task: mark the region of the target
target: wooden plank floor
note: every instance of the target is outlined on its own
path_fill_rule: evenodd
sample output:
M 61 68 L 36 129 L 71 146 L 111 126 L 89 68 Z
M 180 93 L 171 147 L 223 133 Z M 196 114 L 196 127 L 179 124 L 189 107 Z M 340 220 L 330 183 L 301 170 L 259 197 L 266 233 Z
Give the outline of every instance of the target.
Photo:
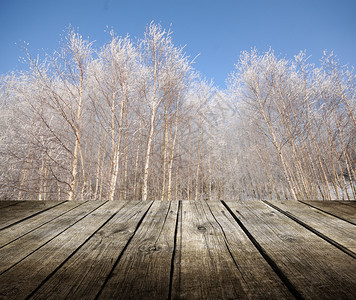
M 355 223 L 356 203 L 291 201 L 281 202 L 248 201 L 242 202 L 161 201 L 139 202 L 30 202 L 2 201 L 0 205 L 0 299 L 356 299 L 356 227 Z

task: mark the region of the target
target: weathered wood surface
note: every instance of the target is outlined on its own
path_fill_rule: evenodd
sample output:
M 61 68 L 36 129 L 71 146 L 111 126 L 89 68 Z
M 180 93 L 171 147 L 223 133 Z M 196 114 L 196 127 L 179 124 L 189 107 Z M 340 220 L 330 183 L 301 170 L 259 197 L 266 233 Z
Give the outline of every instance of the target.
M 1 231 L 0 240 L 0 249 L 6 245 L 27 234 L 51 222 L 65 214 L 84 203 L 72 202 L 67 202 L 60 205 L 51 208 L 51 209 L 43 211 L 39 214 L 33 216 L 6 228 Z
M 356 225 L 356 201 L 311 201 L 307 202 L 301 202 L 312 207 L 319 209 L 319 210 L 329 214 Z
M 61 268 L 50 277 L 44 284 L 39 287 L 37 291 L 33 296 L 34 299 L 59 299 L 57 297 L 69 299 L 94 299 L 101 289 L 114 266 L 123 251 L 129 240 L 133 235 L 138 224 L 143 216 L 147 212 L 150 203 L 144 203 L 123 203 L 118 212 L 110 219 L 106 225 L 93 235 L 91 239 L 63 264 Z
M 356 261 L 355 257 L 356 227 L 354 223 L 353 204 L 335 203 L 329 205 L 324 202 L 264 202 L 260 201 L 228 202 L 175 201 L 169 202 L 25 202 L 0 202 L 0 299 L 295 299 L 356 299 Z
M 11 206 L 24 202 L 22 201 L 0 201 L 0 209 L 3 208 L 10 206 Z
M 246 201 L 237 203 L 229 202 L 228 205 L 236 217 L 251 235 L 255 239 L 256 243 L 273 263 L 282 277 L 287 279 L 294 292 L 297 297 L 308 299 L 355 299 L 356 293 L 356 260 L 298 223 L 263 202 L 254 202 Z
M 99 299 L 128 299 L 135 295 L 136 299 L 166 299 L 169 293 L 171 260 L 174 246 L 174 236 L 177 214 L 177 209 L 178 203 L 160 202 L 156 201 L 153 205 L 147 215 L 138 228 L 133 238 L 129 244 L 124 254 L 118 262 L 109 277 L 99 296 Z
M 54 207 L 62 204 L 64 202 L 42 201 L 22 201 L 18 203 L 12 202 L 10 206 L 5 207 L 0 209 L 0 229 L 3 229 L 12 225 L 20 222 L 35 215 L 39 214 Z
M 251 299 L 294 299 L 291 294 L 261 255 L 221 203 L 209 202 L 181 202 L 181 218 L 179 226 L 173 285 L 173 299 Z
M 356 258 L 356 229 L 354 225 L 334 216 L 299 202 L 290 202 L 287 201 L 283 202 L 269 202 L 270 205 L 278 210 L 283 214 L 284 214 L 315 233 L 350 255 Z

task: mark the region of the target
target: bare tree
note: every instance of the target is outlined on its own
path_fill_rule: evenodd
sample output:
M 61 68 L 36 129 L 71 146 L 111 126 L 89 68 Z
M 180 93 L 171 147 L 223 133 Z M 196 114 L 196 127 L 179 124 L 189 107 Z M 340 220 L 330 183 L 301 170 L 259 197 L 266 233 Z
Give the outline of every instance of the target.
M 190 68 L 190 64 L 187 58 L 184 54 L 182 48 L 177 48 L 173 45 L 171 37 L 171 32 L 167 32 L 158 25 L 151 23 L 146 30 L 144 39 L 140 43 L 139 48 L 141 52 L 143 65 L 146 76 L 146 83 L 143 92 L 144 101 L 147 105 L 150 114 L 149 131 L 147 138 L 147 142 L 144 167 L 142 194 L 142 200 L 147 200 L 149 191 L 149 177 L 151 154 L 157 122 L 160 121 L 159 110 L 163 102 L 168 101 L 170 96 L 176 96 L 174 90 L 181 90 L 186 84 L 188 73 Z

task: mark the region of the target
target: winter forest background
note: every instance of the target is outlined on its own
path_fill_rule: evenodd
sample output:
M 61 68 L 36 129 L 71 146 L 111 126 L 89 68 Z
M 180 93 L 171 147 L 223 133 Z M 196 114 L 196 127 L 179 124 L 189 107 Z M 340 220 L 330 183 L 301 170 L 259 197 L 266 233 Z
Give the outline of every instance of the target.
M 43 58 L 35 58 L 25 49 L 29 70 L 0 77 L 0 199 L 17 200 L 69 200 L 80 199 L 107 200 L 160 199 L 218 200 L 273 199 L 356 199 L 356 83 L 353 69 L 341 66 L 333 53 L 325 53 L 319 66 L 309 64 L 307 54 L 303 51 L 290 60 L 275 55 L 272 49 L 264 54 L 254 50 L 241 53 L 234 74 L 227 75 L 228 89 L 220 90 L 202 78 L 194 68 L 194 60 L 173 43 L 171 33 L 151 22 L 142 39 L 121 38 L 111 31 L 111 40 L 102 47 L 97 47 L 74 30 L 69 30 L 59 50 Z

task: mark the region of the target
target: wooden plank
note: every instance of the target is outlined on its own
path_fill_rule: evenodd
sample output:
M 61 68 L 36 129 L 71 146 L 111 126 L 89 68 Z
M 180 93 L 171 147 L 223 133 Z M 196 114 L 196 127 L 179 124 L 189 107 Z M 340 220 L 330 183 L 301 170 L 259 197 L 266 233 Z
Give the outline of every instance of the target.
M 224 232 L 226 246 L 234 259 L 234 262 L 244 279 L 246 294 L 252 299 L 294 299 L 294 297 L 271 267 L 256 248 L 221 202 L 217 202 L 209 201 L 208 205 L 216 221 Z
M 235 264 L 225 242 L 224 232 L 214 218 L 205 202 L 197 201 L 182 201 L 181 215 L 177 237 L 172 292 L 172 299 L 249 299 L 247 286 L 241 273 Z
M 305 204 L 313 207 L 325 212 L 356 225 L 356 206 L 351 205 L 356 202 L 356 201 L 322 201 L 299 201 Z
M 53 273 L 81 247 L 115 214 L 123 203 L 113 202 L 107 202 L 104 204 L 96 202 L 98 209 L 94 210 L 88 215 L 53 239 L 17 264 L 12 268 L 0 276 L 0 281 L 2 286 L 1 290 L 1 294 L 4 299 L 23 299 L 30 296 L 33 291 Z M 56 296 L 60 299 L 60 291 Z
M 10 200 L 12 201 L 6 200 L 3 201 L 0 201 L 0 209 L 2 209 L 7 207 L 16 205 L 24 201 L 18 201 Z
M 13 206 L 10 206 L 0 209 L 0 230 L 1 230 L 12 225 L 20 222 L 23 220 L 27 219 L 60 204 L 64 202 L 52 201 L 25 201 L 17 204 Z
M 356 200 L 352 200 L 354 201 L 345 201 L 344 205 L 345 204 L 351 206 L 355 208 L 356 208 Z
M 0 248 L 1 248 L 17 239 L 50 222 L 59 217 L 78 206 L 84 204 L 85 202 L 68 201 L 68 202 L 62 204 L 35 216 L 31 218 L 25 220 L 10 227 L 6 228 L 0 232 Z
M 171 264 L 174 245 L 174 238 L 178 206 L 178 202 L 155 201 L 147 216 L 143 221 L 132 240 L 121 258 L 117 263 L 99 296 L 99 299 L 167 299 L 169 295 Z
M 58 299 L 59 293 L 61 298 L 70 299 L 94 299 L 99 292 L 106 278 L 112 269 L 116 261 L 128 242 L 135 232 L 137 225 L 150 207 L 151 203 L 147 202 L 128 202 L 123 205 L 115 216 L 103 227 L 82 247 L 51 276 L 34 294 L 30 299 Z
M 312 207 L 296 201 L 287 201 L 283 202 L 277 201 L 268 201 L 269 204 L 279 209 L 287 215 L 311 228 L 315 232 L 328 240 L 333 244 L 337 246 L 341 245 L 340 249 L 346 248 L 350 251 L 354 258 L 356 258 L 356 226 Z
M 1 274 L 29 255 L 69 228 L 74 224 L 89 214 L 93 210 L 97 209 L 103 202 L 88 202 L 76 208 L 56 219 L 15 241 L 5 246 L 0 249 L 0 257 L 1 261 L 0 268 L 0 274 Z
M 356 275 L 355 277 L 356 264 L 356 260 L 343 252 L 281 213 L 273 209 L 261 201 L 246 201 L 244 202 L 228 202 L 227 204 L 235 216 L 254 239 L 257 244 L 266 254 L 289 281 L 301 297 L 308 299 L 355 299 Z

